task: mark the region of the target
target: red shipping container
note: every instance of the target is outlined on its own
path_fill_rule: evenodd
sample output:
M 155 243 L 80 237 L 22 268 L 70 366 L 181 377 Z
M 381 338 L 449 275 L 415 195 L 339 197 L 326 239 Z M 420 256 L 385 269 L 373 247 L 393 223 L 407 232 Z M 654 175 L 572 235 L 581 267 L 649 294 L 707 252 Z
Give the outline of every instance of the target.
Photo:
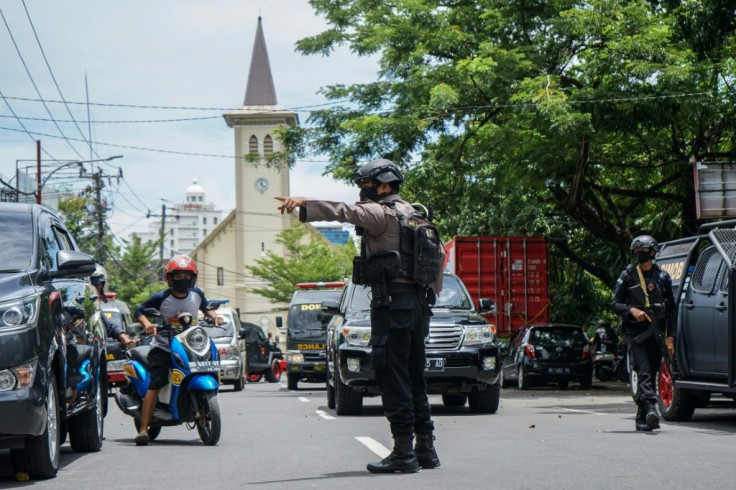
M 548 241 L 542 236 L 457 236 L 444 245 L 447 252 L 446 269 L 459 276 L 466 286 L 477 306 L 479 297 L 491 299 L 496 304 L 496 312 L 486 316 L 488 320 L 495 324 L 499 333 L 510 333 L 527 324 L 549 322 L 548 251 Z

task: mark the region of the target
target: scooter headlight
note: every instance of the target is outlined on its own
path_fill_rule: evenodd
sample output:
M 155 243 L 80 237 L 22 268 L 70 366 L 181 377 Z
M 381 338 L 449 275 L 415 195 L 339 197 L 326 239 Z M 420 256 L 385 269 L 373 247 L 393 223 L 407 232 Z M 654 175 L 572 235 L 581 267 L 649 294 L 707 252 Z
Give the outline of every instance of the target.
M 196 328 L 187 335 L 186 340 L 187 344 L 194 350 L 198 352 L 198 353 L 205 350 L 209 348 L 209 337 L 204 329 L 200 328 Z

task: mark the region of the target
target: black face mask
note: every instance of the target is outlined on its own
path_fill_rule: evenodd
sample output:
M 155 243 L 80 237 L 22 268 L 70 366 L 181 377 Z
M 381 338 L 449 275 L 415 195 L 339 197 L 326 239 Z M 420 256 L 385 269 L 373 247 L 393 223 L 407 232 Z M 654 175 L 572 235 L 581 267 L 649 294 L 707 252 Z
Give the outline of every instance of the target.
M 172 280 L 172 286 L 175 292 L 184 293 L 188 292 L 190 286 L 191 280 L 189 279 L 181 279 L 177 280 Z
M 368 200 L 372 201 L 377 202 L 379 197 L 378 194 L 378 190 L 375 186 L 371 188 L 361 188 L 360 190 L 359 197 L 360 201 L 366 201 Z
M 649 251 L 641 251 L 636 253 L 636 255 L 637 259 L 640 264 L 643 263 L 647 262 L 651 260 L 651 256 Z

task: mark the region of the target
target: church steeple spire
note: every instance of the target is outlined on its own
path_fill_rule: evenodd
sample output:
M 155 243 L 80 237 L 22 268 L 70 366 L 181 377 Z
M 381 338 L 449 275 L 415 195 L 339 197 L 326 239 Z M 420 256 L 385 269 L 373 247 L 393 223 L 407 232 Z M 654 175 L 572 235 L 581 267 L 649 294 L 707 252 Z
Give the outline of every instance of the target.
M 259 14 L 257 30 L 254 43 L 245 96 L 244 106 L 273 106 L 277 105 L 276 93 L 271 72 L 269 60 L 264 36 L 262 26 L 261 16 Z

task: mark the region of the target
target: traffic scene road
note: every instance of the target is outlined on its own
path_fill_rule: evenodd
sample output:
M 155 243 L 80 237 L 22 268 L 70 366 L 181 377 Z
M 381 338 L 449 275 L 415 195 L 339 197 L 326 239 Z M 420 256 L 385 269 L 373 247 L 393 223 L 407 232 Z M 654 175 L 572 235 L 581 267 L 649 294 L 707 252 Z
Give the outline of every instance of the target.
M 662 423 L 662 430 L 646 433 L 634 431 L 634 406 L 625 383 L 594 383 L 590 390 L 544 388 L 521 391 L 515 388 L 502 389 L 500 411 L 491 415 L 471 415 L 467 407 L 445 408 L 439 396 L 431 396 L 441 468 L 410 474 L 377 475 L 366 472 L 365 464 L 387 456 L 392 443 L 378 398 L 367 398 L 362 416 L 338 416 L 326 406 L 325 389 L 319 384 L 303 383 L 297 391 L 289 391 L 283 378 L 281 383 L 250 383 L 239 393 L 225 386 L 218 395 L 223 421 L 223 433 L 218 446 L 205 447 L 195 431 L 183 426 L 164 428 L 157 440 L 142 448 L 132 442 L 136 432 L 131 419 L 122 414 L 111 398 L 105 425 L 105 440 L 100 453 L 73 453 L 67 444 L 63 445 L 57 478 L 31 482 L 35 488 L 75 488 L 79 489 L 176 487 L 335 488 L 519 488 L 732 488 L 736 455 L 736 406 L 730 398 L 714 396 L 708 408 L 698 410 L 690 423 Z M 14 480 L 8 450 L 0 450 L 0 488 L 21 488 L 30 485 Z

